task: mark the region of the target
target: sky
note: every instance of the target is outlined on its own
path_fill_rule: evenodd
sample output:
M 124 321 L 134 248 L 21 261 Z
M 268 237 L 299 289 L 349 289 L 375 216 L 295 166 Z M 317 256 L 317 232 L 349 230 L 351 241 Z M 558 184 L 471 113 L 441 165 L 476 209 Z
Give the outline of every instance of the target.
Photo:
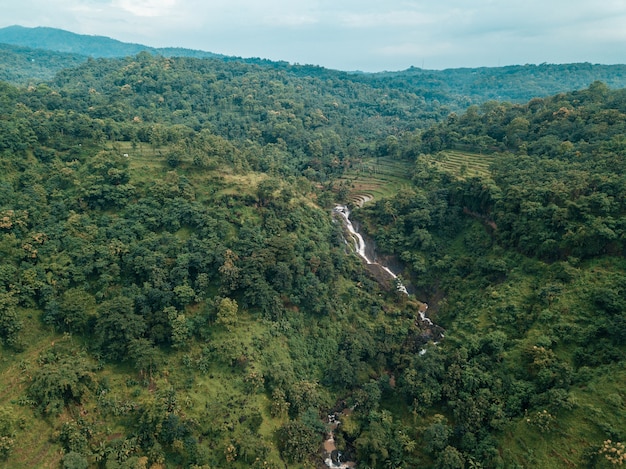
M 626 0 L 285 0 L 3 0 L 0 27 L 14 25 L 55 27 L 81 34 L 99 35 L 155 47 L 183 47 L 242 57 L 258 57 L 295 63 L 319 65 L 337 70 L 388 71 L 404 70 L 412 66 L 430 69 L 528 64 L 585 62 L 609 64 L 626 63 Z

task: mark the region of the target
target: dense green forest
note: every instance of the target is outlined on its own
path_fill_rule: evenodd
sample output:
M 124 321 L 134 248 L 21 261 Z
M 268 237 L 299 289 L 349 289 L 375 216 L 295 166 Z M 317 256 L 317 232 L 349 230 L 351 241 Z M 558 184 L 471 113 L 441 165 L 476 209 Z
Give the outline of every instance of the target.
M 565 64 L 550 64 L 545 63 L 537 65 L 531 64 L 500 67 L 463 68 L 443 70 L 426 70 L 414 67 L 398 72 L 384 72 L 371 75 L 375 80 L 379 80 L 387 86 L 428 90 L 439 94 L 439 99 L 464 109 L 472 104 L 480 104 L 492 100 L 522 103 L 537 97 L 543 97 L 566 91 L 576 90 L 585 88 L 595 81 L 601 81 L 611 88 L 623 88 L 626 84 L 626 65 L 605 65 L 585 63 Z
M 87 57 L 50 51 L 39 49 L 32 49 L 20 46 L 5 44 L 0 44 L 0 81 L 17 84 L 39 83 L 53 78 L 56 73 L 64 68 L 77 66 L 87 60 Z
M 399 381 L 415 407 L 426 413 L 435 406 L 452 414 L 440 413 L 449 421 L 448 437 L 459 450 L 479 447 L 497 435 L 501 445 L 499 452 L 507 467 L 518 464 L 524 467 L 601 466 L 587 442 L 591 434 L 607 440 L 622 462 L 624 431 L 624 397 L 620 382 L 624 383 L 626 282 L 624 255 L 626 251 L 626 185 L 625 172 L 626 91 L 611 91 L 603 84 L 595 83 L 587 89 L 518 105 L 494 102 L 468 109 L 462 116 L 450 115 L 446 121 L 418 134 L 421 154 L 417 157 L 412 187 L 387 200 L 380 200 L 359 211 L 380 248 L 400 257 L 423 298 L 437 299 L 437 322 L 447 329 L 446 342 L 437 350 L 446 352 L 433 367 L 423 368 L 423 357 L 417 358 L 419 365 L 407 364 Z M 432 373 L 427 382 L 416 380 L 415 369 Z M 544 450 L 556 461 L 543 459 L 536 453 Z M 482 160 L 490 162 L 487 175 L 478 163 Z M 442 166 L 437 163 L 446 156 L 453 165 Z M 462 157 L 454 160 L 445 152 L 454 152 Z M 543 436 L 532 435 L 532 426 Z
M 337 448 L 360 468 L 612 467 L 626 460 L 626 367 L 626 91 L 592 79 L 577 90 L 518 102 L 538 89 L 517 74 L 515 79 L 523 88 L 513 103 L 488 100 L 493 89 L 484 69 L 479 80 L 437 91 L 416 85 L 421 72 L 368 76 L 282 63 L 152 55 L 145 51 L 131 57 L 87 59 L 65 66 L 49 81 L 0 82 L 0 463 L 14 468 L 324 467 L 322 444 L 329 430 L 327 414 L 341 413 L 334 437 Z M 374 200 L 353 211 L 379 250 L 402 265 L 401 276 L 414 293 L 406 296 L 376 279 L 353 252 L 331 210 L 336 202 L 351 204 L 371 194 Z M 434 345 L 431 327 L 419 315 L 422 304 L 446 336 Z

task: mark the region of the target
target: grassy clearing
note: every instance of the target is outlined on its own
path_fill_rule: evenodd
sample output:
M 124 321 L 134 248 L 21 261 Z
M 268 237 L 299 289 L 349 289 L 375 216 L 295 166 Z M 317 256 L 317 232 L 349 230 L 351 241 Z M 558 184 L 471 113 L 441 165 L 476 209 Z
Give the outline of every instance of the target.
M 521 419 L 515 424 L 510 426 L 505 433 L 502 446 L 507 449 L 504 455 L 507 464 L 514 463 L 523 467 L 561 468 L 566 467 L 582 467 L 587 461 L 587 454 L 597 452 L 599 442 L 609 438 L 611 430 L 619 428 L 625 416 L 624 395 L 621 385 L 626 379 L 626 370 L 611 365 L 610 369 L 596 372 L 589 382 L 572 388 L 570 392 L 570 409 L 557 412 L 554 416 L 554 422 L 549 430 L 539 431 L 527 422 L 532 415 Z M 609 467 L 608 464 L 599 463 L 599 467 Z M 597 457 L 602 462 L 602 457 Z
M 31 374 L 36 365 L 40 355 L 60 343 L 64 343 L 74 340 L 69 336 L 64 336 L 53 333 L 43 328 L 37 314 L 33 312 L 22 315 L 25 319 L 21 338 L 26 345 L 26 349 L 19 353 L 7 353 L 0 349 L 0 407 L 9 409 L 14 419 L 20 423 L 16 431 L 16 444 L 13 450 L 10 467 L 17 469 L 28 468 L 58 468 L 61 457 L 59 445 L 51 441 L 49 437 L 53 426 L 49 420 L 36 417 L 30 406 L 21 404 L 31 378 Z
M 588 463 L 589 454 L 597 454 L 598 444 L 607 439 L 619 440 L 626 417 L 626 396 L 622 383 L 626 382 L 626 370 L 622 363 L 605 363 L 594 367 L 584 367 L 573 373 L 573 381 L 568 390 L 567 405 L 557 411 L 549 410 L 554 416 L 553 425 L 547 430 L 540 430 L 529 423 L 528 418 L 532 419 L 533 415 L 529 414 L 511 426 L 504 436 L 502 447 L 507 448 L 506 463 L 514 462 L 522 467 L 560 468 L 565 467 L 581 467 Z M 576 270 L 574 279 L 540 315 L 535 326 L 528 331 L 526 342 L 530 344 L 549 335 L 545 324 L 559 322 L 560 328 L 575 331 L 580 328 L 591 327 L 596 319 L 590 311 L 581 310 L 577 305 L 584 304 L 587 289 L 599 283 L 599 278 L 611 277 L 614 267 L 597 262 L 595 268 Z M 558 359 L 575 369 L 574 346 L 565 340 L 554 343 L 552 347 Z M 509 361 L 511 367 L 516 367 L 520 357 L 510 355 L 504 359 Z M 605 460 L 596 467 L 609 467 Z M 522 282 L 510 287 L 511 291 L 517 289 Z M 512 297 L 507 290 L 507 299 Z
M 259 183 L 268 177 L 266 174 L 253 172 L 237 173 L 231 167 L 215 162 L 211 168 L 201 168 L 193 165 L 190 157 L 183 156 L 176 170 L 180 174 L 192 173 L 188 182 L 196 189 L 195 193 L 202 199 L 211 199 L 221 196 L 237 196 L 253 194 Z M 151 184 L 155 181 L 173 179 L 169 173 L 175 170 L 166 162 L 166 156 L 171 149 L 169 146 L 157 147 L 144 143 L 135 143 L 123 141 L 111 142 L 108 150 L 116 152 L 128 158 L 129 168 L 132 174 L 132 182 Z
M 149 169 L 154 170 L 159 169 L 161 170 L 167 167 L 164 156 L 169 148 L 165 147 L 156 148 L 145 143 L 140 143 L 133 145 L 133 142 L 117 141 L 110 144 L 109 150 L 119 152 L 120 154 L 128 157 L 131 169 L 140 169 L 144 170 Z
M 56 437 L 64 422 L 76 420 L 79 415 L 91 424 L 94 442 L 109 442 L 128 434 L 129 429 L 124 426 L 128 416 L 113 417 L 110 413 L 112 408 L 127 403 L 135 405 L 148 405 L 157 398 L 159 390 L 175 386 L 180 413 L 200 421 L 211 420 L 218 430 L 219 436 L 210 438 L 204 445 L 226 445 L 245 436 L 238 428 L 244 419 L 252 418 L 258 410 L 263 420 L 258 432 L 261 441 L 268 445 L 267 461 L 277 466 L 281 464 L 274 433 L 287 419 L 270 416 L 270 400 L 263 391 L 263 386 L 252 389 L 246 378 L 252 370 L 263 370 L 263 365 L 255 342 L 265 342 L 267 348 L 275 350 L 274 355 L 288 360 L 288 353 L 279 343 L 267 342 L 270 335 L 268 325 L 241 311 L 236 331 L 215 329 L 211 342 L 215 347 L 208 368 L 203 371 L 184 365 L 184 356 L 201 356 L 206 344 L 192 344 L 189 348 L 169 354 L 163 365 L 150 380 L 150 386 L 140 384 L 146 377 L 130 364 L 108 364 L 96 373 L 96 381 L 107 384 L 106 400 L 111 403 L 105 411 L 96 394 L 89 394 L 80 406 L 70 405 L 58 416 L 43 417 L 24 400 L 33 373 L 39 368 L 38 361 L 40 356 L 54 349 L 86 349 L 82 339 L 66 334 L 58 334 L 41 325 L 41 319 L 35 314 L 25 322 L 24 337 L 27 347 L 23 352 L 14 354 L 2 353 L 0 357 L 0 407 L 8 409 L 20 426 L 16 430 L 16 443 L 6 467 L 18 469 L 45 468 L 59 468 L 64 453 Z M 246 365 L 237 363 L 245 357 Z
M 252 385 L 251 377 L 257 373 L 262 374 L 265 366 L 258 344 L 262 343 L 266 353 L 288 360 L 288 355 L 280 341 L 273 342 L 269 341 L 270 332 L 266 323 L 255 319 L 241 310 L 237 326 L 231 331 L 217 327 L 213 333 L 211 340 L 214 350 L 208 368 L 203 371 L 170 365 L 168 378 L 174 382 L 183 382 L 186 373 L 193 373 L 193 385 L 186 392 L 186 414 L 201 421 L 212 421 L 211 426 L 223 427 L 220 437 L 214 438 L 213 444 L 226 444 L 244 437 L 238 424 L 254 416 L 259 411 L 262 418 L 261 424 L 256 433 L 269 449 L 266 460 L 276 465 L 280 465 L 281 461 L 275 439 L 275 432 L 287 419 L 286 415 L 282 418 L 275 418 L 270 415 L 270 400 L 266 394 L 262 381 Z M 189 350 L 172 359 L 171 363 L 178 361 L 182 355 L 199 356 L 204 345 L 197 344 Z

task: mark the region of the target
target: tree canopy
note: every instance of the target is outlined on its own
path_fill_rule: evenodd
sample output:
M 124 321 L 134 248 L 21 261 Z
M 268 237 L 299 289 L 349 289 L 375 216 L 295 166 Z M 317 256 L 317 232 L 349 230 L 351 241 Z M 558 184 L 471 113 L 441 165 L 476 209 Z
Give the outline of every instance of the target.
M 428 79 L 422 71 L 366 76 L 282 63 L 156 56 L 146 52 L 118 59 L 91 59 L 74 68 L 63 68 L 53 80 L 21 87 L 0 82 L 0 348 L 0 458 L 17 467 L 148 467 L 306 467 L 323 461 L 321 445 L 329 430 L 327 415 L 336 414 L 341 423 L 334 430 L 334 445 L 347 457 L 372 467 L 528 467 L 607 466 L 623 451 L 626 278 L 625 92 L 596 81 L 584 89 L 519 102 L 483 101 L 467 91 L 491 82 L 486 75 L 451 94 L 416 88 L 415 81 Z M 407 296 L 394 290 L 353 254 L 340 223 L 331 216 L 334 200 L 346 201 L 381 257 L 391 262 L 413 294 Z M 435 326 L 420 318 L 427 312 Z

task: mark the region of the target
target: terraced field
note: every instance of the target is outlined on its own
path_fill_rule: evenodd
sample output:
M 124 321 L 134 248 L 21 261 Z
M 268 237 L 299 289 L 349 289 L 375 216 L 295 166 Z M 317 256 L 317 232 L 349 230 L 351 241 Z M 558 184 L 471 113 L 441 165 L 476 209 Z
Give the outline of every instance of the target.
M 494 156 L 474 153 L 450 150 L 446 150 L 433 155 L 427 155 L 425 158 L 431 165 L 460 179 L 464 179 L 470 177 L 490 177 L 490 172 L 489 168 L 494 160 Z
M 347 191 L 346 201 L 356 205 L 361 205 L 369 200 L 388 197 L 396 193 L 403 188 L 410 186 L 413 172 L 413 165 L 410 161 L 387 158 L 369 158 L 352 167 L 336 182 L 335 187 L 339 193 Z M 495 156 L 452 150 L 447 150 L 431 155 L 422 156 L 430 166 L 460 179 L 475 177 L 490 177 L 490 168 Z
M 372 158 L 363 161 L 349 169 L 335 185 L 338 188 L 342 186 L 348 190 L 347 201 L 356 205 L 360 205 L 371 199 L 378 199 L 390 196 L 396 193 L 401 189 L 410 186 L 410 180 L 414 165 L 409 161 L 386 158 Z

